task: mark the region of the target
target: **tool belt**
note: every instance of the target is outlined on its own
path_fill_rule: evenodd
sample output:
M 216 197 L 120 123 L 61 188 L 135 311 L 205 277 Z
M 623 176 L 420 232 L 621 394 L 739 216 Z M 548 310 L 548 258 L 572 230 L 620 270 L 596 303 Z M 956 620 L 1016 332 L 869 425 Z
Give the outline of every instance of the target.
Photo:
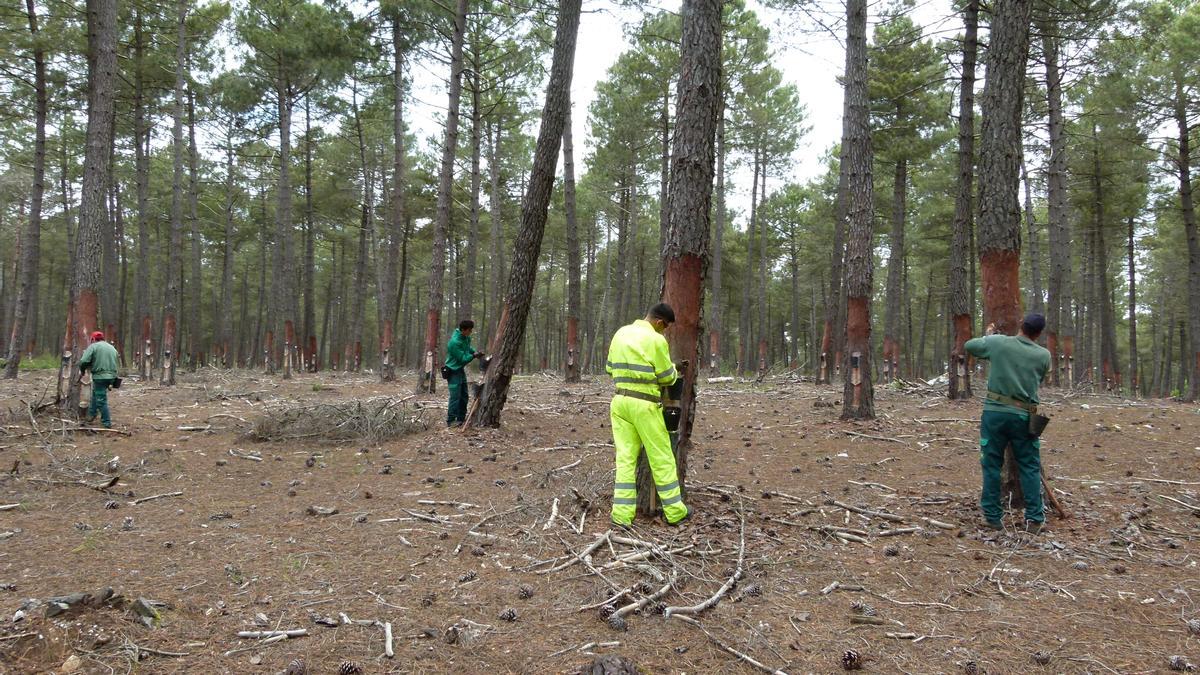
M 654 403 L 662 404 L 662 400 L 661 396 L 631 390 L 618 387 L 615 392 L 618 395 L 642 400 Z
M 990 400 L 1022 409 L 1029 413 L 1028 430 L 1030 435 L 1034 438 L 1038 438 L 1044 431 L 1050 421 L 1049 417 L 1039 414 L 1037 405 L 991 391 L 988 391 L 986 397 Z

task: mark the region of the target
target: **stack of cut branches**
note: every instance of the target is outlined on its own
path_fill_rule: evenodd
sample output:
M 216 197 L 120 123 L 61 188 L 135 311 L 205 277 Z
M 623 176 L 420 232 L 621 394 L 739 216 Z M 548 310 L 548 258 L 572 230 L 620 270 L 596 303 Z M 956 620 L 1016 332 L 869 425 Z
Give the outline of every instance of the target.
M 261 441 L 273 441 L 306 438 L 318 438 L 335 441 L 357 440 L 380 441 L 426 430 L 428 426 L 422 418 L 423 411 L 408 405 L 410 398 L 375 397 L 366 400 L 275 407 L 268 410 L 256 420 L 250 434 L 253 439 Z

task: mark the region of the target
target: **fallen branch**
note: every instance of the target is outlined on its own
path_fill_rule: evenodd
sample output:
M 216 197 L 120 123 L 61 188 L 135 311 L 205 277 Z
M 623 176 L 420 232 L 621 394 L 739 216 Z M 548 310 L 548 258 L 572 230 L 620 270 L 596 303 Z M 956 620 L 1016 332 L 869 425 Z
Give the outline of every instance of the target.
M 843 433 L 852 436 L 860 437 L 875 440 L 898 443 L 900 444 L 907 445 L 907 442 L 899 439 L 865 434 L 848 430 L 842 430 Z
M 228 453 L 233 457 L 259 462 L 263 461 L 262 457 L 255 454 L 252 454 L 239 451 L 235 449 L 229 449 Z
M 552 506 L 551 513 L 542 529 L 544 531 L 549 530 L 553 523 L 558 514 L 558 507 L 559 501 L 558 497 L 555 497 Z
M 541 574 L 550 574 L 567 568 L 578 562 L 582 562 L 601 546 L 610 540 L 612 536 L 611 531 L 605 531 L 591 544 L 579 554 L 572 553 L 571 559 L 557 566 L 538 572 Z
M 280 630 L 256 631 L 240 631 L 236 634 L 238 638 L 249 639 L 259 639 L 275 637 L 283 637 L 287 638 L 307 636 L 308 632 L 307 629 L 302 629 Z
M 12 503 L 14 504 L 0 505 L 0 512 L 12 510 L 17 508 L 22 505 L 19 503 Z
M 628 604 L 614 612 L 615 615 L 623 617 L 640 610 L 665 596 L 673 587 L 677 579 L 677 572 L 673 571 L 671 578 L 656 592 L 638 601 Z M 668 618 L 671 614 L 665 614 Z
M 394 658 L 393 635 L 392 626 L 391 622 L 386 622 L 383 624 L 385 641 L 385 649 L 384 653 L 387 658 Z
M 677 615 L 677 618 L 695 626 L 701 630 L 717 647 L 756 668 L 773 675 L 788 675 L 785 671 L 769 667 L 749 656 L 727 645 L 707 631 L 700 622 L 687 616 Z
M 710 598 L 699 604 L 688 607 L 669 607 L 664 611 L 664 615 L 667 619 L 676 614 L 691 615 L 697 614 L 716 605 L 723 596 L 727 594 L 742 576 L 745 551 L 745 516 L 741 514 L 739 550 L 738 558 L 734 572 L 721 588 Z
M 132 505 L 136 505 L 147 502 L 160 499 L 182 496 L 184 493 L 181 491 L 174 491 L 176 492 L 164 493 L 137 499 L 129 503 Z
M 458 510 L 473 508 L 478 508 L 478 506 L 474 504 L 464 502 L 448 501 L 424 500 L 417 500 L 417 503 L 422 505 L 441 506 L 452 506 Z
M 893 514 L 866 509 L 846 504 L 836 500 L 828 500 L 826 503 L 861 515 L 878 518 L 892 522 L 900 523 L 906 520 L 901 516 Z
M 1041 467 L 1041 481 L 1047 501 L 1061 519 L 1068 519 L 1069 515 L 1058 499 L 1053 490 L 1048 483 L 1048 479 L 1044 467 Z

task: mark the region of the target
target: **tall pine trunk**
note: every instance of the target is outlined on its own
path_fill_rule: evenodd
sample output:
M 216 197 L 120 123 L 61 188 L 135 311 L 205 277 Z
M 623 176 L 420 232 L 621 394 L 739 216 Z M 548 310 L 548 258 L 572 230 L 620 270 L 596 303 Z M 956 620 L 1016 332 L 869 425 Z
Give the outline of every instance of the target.
M 885 322 L 882 371 L 884 383 L 899 377 L 899 370 L 901 346 L 900 333 L 900 318 L 903 295 L 903 283 L 905 259 L 905 241 L 907 162 L 905 158 L 901 158 L 896 161 L 894 168 L 892 206 L 892 228 L 890 233 L 887 284 L 885 304 Z M 903 119 L 898 109 L 896 119 Z
M 471 98 L 472 107 L 471 120 L 471 154 L 469 239 L 466 245 L 466 260 L 463 276 L 463 283 L 459 301 L 459 311 L 462 319 L 472 319 L 474 312 L 474 299 L 476 282 L 477 246 L 480 236 L 481 133 L 482 129 L 480 66 L 478 39 L 472 41 Z
M 994 6 L 982 107 L 979 170 L 979 243 L 981 280 L 984 291 L 985 323 L 994 323 L 997 332 L 1006 335 L 1016 335 L 1022 318 L 1019 276 L 1021 214 L 1018 195 L 1021 154 L 1021 120 L 1032 0 L 997 0 Z M 1023 503 L 1010 446 L 1005 452 L 1008 470 L 1004 486 L 1015 504 Z
M 1041 313 L 1045 311 L 1043 299 L 1043 294 L 1040 253 L 1040 239 L 1034 215 L 1031 181 L 1024 160 L 1021 166 L 1024 188 L 1024 209 L 1027 237 L 1028 257 L 1030 268 L 1030 283 L 1028 307 L 1031 311 Z
M 149 165 L 148 150 L 150 130 L 146 118 L 145 89 L 145 52 L 146 48 L 141 10 L 137 9 L 134 30 L 134 136 L 138 242 L 137 246 L 138 258 L 135 280 L 134 325 L 142 327 L 134 348 L 141 381 L 148 380 L 152 369 L 153 353 L 152 342 L 149 271 L 150 267 L 149 220 Z
M 441 314 L 444 297 L 443 284 L 446 265 L 446 240 L 450 222 L 455 154 L 457 146 L 463 63 L 463 48 L 468 0 L 457 0 L 453 31 L 447 111 L 439 178 L 430 267 L 428 304 L 424 340 L 424 353 L 418 368 L 420 390 L 432 392 L 436 389 L 437 372 L 440 364 L 438 358 Z
M 71 272 L 72 284 L 71 301 L 68 308 L 68 331 L 66 351 L 70 353 L 70 366 L 64 406 L 67 411 L 78 411 L 80 388 L 78 362 L 89 336 L 98 326 L 98 287 L 100 283 L 100 265 L 101 241 L 108 216 L 105 196 L 108 183 L 110 145 L 113 141 L 113 108 L 117 77 L 116 43 L 117 39 L 117 9 L 115 0 L 88 0 L 86 5 L 88 40 L 88 118 L 85 145 L 83 185 L 79 225 L 75 243 L 76 248 Z
M 489 288 L 487 334 L 489 342 L 495 338 L 502 297 L 502 283 L 504 267 L 503 246 L 503 232 L 501 208 L 501 180 L 499 162 L 499 149 L 503 124 L 501 118 L 495 121 L 495 133 L 493 137 L 489 129 L 489 177 L 490 185 L 489 194 L 490 230 L 489 241 L 491 252 L 489 263 Z
M 1055 36 L 1052 23 L 1043 20 L 1040 25 L 1046 64 L 1046 79 L 1049 149 L 1050 153 L 1047 172 L 1048 227 L 1051 265 L 1049 271 L 1048 291 L 1047 344 L 1052 356 L 1051 381 L 1058 386 L 1071 387 L 1074 380 L 1074 359 L 1075 325 L 1072 306 L 1072 282 L 1071 271 L 1072 243 L 1068 220 L 1067 189 L 1067 141 L 1063 113 L 1063 91 L 1059 51 L 1059 38 Z
M 498 426 L 523 339 L 536 279 L 538 258 L 544 233 L 563 131 L 570 107 L 569 96 L 576 41 L 579 26 L 581 5 L 580 0 L 560 0 L 557 26 L 549 81 L 530 178 L 522 205 L 521 226 L 515 242 L 505 301 L 499 322 L 494 360 L 488 370 L 481 399 L 469 423 L 478 426 Z
M 971 259 L 970 246 L 971 234 L 974 228 L 974 96 L 979 6 L 979 0 L 968 0 L 963 12 L 965 26 L 959 99 L 958 146 L 958 172 L 949 269 L 949 299 L 948 306 L 953 330 L 949 364 L 949 398 L 953 400 L 971 398 L 970 361 L 964 350 L 964 343 L 971 338 L 973 325 L 972 288 L 967 275 L 967 263 Z
M 712 249 L 712 278 L 708 329 L 709 339 L 709 377 L 716 377 L 720 375 L 721 360 L 722 316 L 722 293 L 723 233 L 725 226 L 726 211 L 725 206 L 725 142 L 724 97 L 726 92 L 722 89 L 719 106 L 716 136 L 716 176 L 714 238 Z
M 177 314 L 181 299 L 183 207 L 184 153 L 183 129 L 185 110 L 184 96 L 187 41 L 186 25 L 187 11 L 187 0 L 177 1 L 174 98 L 173 102 L 172 153 L 173 164 L 169 246 L 167 258 L 163 320 L 161 332 L 162 360 L 160 384 L 174 385 L 176 380 L 176 367 L 179 351 Z
M 564 205 L 566 224 L 567 272 L 567 324 L 565 378 L 567 382 L 580 382 L 579 351 L 579 330 L 580 312 L 581 258 L 577 219 L 574 167 L 574 157 L 571 110 L 569 101 L 567 115 L 564 125 L 562 146 L 564 169 Z
M 1178 136 L 1176 164 L 1178 171 L 1180 200 L 1188 251 L 1188 322 L 1191 341 L 1191 362 L 1186 364 L 1186 369 L 1190 374 L 1190 387 L 1185 396 L 1186 401 L 1195 401 L 1200 395 L 1200 233 L 1198 229 L 1191 181 L 1190 132 L 1182 69 L 1177 66 L 1174 72 L 1174 93 L 1173 110 Z M 1180 390 L 1184 385 L 1180 382 Z
M 304 367 L 311 372 L 316 372 L 318 359 L 316 354 L 315 297 L 315 254 L 316 238 L 313 197 L 312 165 L 311 95 L 305 95 L 305 182 L 304 186 L 305 206 L 305 232 L 303 274 L 304 305 L 301 336 Z
M 25 231 L 20 238 L 19 248 L 21 254 L 18 268 L 20 272 L 19 288 L 13 313 L 7 361 L 4 373 L 4 379 L 16 379 L 22 352 L 29 341 L 28 336 L 36 332 L 36 321 L 30 321 L 37 289 L 40 260 L 40 244 L 42 211 L 45 183 L 47 100 L 45 50 L 41 40 L 34 0 L 26 0 L 27 16 L 33 52 L 35 95 L 35 128 L 33 176 L 28 219 Z M 6 287 L 5 296 L 10 295 Z
M 224 238 L 222 256 L 222 273 L 220 291 L 219 311 L 215 313 L 217 348 L 221 365 L 226 368 L 234 367 L 230 357 L 231 332 L 230 325 L 230 314 L 233 310 L 232 287 L 235 261 L 233 256 L 234 218 L 234 152 L 231 134 L 226 139 L 226 164 Z M 245 300 L 243 291 L 243 303 Z
M 1135 223 L 1134 218 L 1130 216 L 1127 223 L 1127 263 L 1128 285 L 1128 325 L 1129 375 L 1128 384 L 1131 395 L 1135 397 L 1139 396 L 1140 385 L 1138 364 L 1139 360 L 1137 341 L 1137 304 L 1135 254 Z
M 682 9 L 682 33 L 680 75 L 676 98 L 677 124 L 672 144 L 667 211 L 667 230 L 664 254 L 664 282 L 663 301 L 671 305 L 678 320 L 668 330 L 667 336 L 676 359 L 689 361 L 681 374 L 684 379 L 677 463 L 681 489 L 687 474 L 687 458 L 696 410 L 696 381 L 700 372 L 703 300 L 710 227 L 715 157 L 715 140 L 721 109 L 721 1 L 717 0 L 685 0 Z
M 198 152 L 195 129 L 195 108 L 194 93 L 189 85 L 187 106 L 188 110 L 188 167 L 189 179 L 188 202 L 190 230 L 191 267 L 190 278 L 188 282 L 189 298 L 187 315 L 188 319 L 189 369 L 193 371 L 200 365 L 203 349 L 201 338 L 203 327 L 203 316 L 202 291 L 203 287 L 202 266 L 202 245 L 198 214 Z
M 393 74 L 393 142 L 394 146 L 392 200 L 388 245 L 383 277 L 379 282 L 381 309 L 383 324 L 380 328 L 381 381 L 394 381 L 397 356 L 394 352 L 395 316 L 400 300 L 396 284 L 398 255 L 403 245 L 403 267 L 407 267 L 407 237 L 404 226 L 405 220 L 405 148 L 403 110 L 403 65 L 404 49 L 403 34 L 399 19 L 395 17 L 392 22 L 392 40 L 394 53 Z M 399 292 L 403 292 L 403 280 Z
M 874 419 L 874 409 L 870 339 L 871 327 L 871 298 L 873 291 L 873 187 L 872 170 L 873 156 L 870 132 L 866 36 L 867 0 L 847 0 L 847 41 L 844 91 L 847 117 L 842 147 L 842 162 L 846 177 L 845 210 L 847 222 L 847 240 L 845 266 L 847 303 L 845 333 L 846 364 L 843 370 L 844 387 L 842 419 Z

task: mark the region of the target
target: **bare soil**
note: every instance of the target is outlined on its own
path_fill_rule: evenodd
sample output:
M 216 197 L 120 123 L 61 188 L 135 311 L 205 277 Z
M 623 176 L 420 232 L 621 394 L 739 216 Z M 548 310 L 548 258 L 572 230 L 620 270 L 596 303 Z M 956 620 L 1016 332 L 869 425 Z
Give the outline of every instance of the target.
M 790 672 L 840 672 L 845 651 L 855 650 L 869 672 L 1166 672 L 1172 655 L 1200 663 L 1200 636 L 1189 634 L 1187 620 L 1200 619 L 1200 547 L 1200 412 L 1195 405 L 1049 392 L 1053 422 L 1042 443 L 1045 470 L 1071 518 L 1048 517 L 1050 531 L 1034 538 L 1015 531 L 1021 514 L 1010 514 L 1002 534 L 978 529 L 977 402 L 953 404 L 932 390 L 876 388 L 878 421 L 860 426 L 839 422 L 840 391 L 788 380 L 703 387 L 686 497 L 696 516 L 681 529 L 641 519 L 631 533 L 614 533 L 583 561 L 574 557 L 609 530 L 612 460 L 604 379 L 568 386 L 549 376 L 518 377 L 500 430 L 453 432 L 443 429 L 445 394 L 415 396 L 401 405 L 423 411 L 428 430 L 379 443 L 325 442 L 315 437 L 256 443 L 246 435 L 259 417 L 290 405 L 410 395 L 412 376 L 386 386 L 366 376 L 301 375 L 288 382 L 255 374 L 201 371 L 172 388 L 132 382 L 110 396 L 116 427 L 131 435 L 64 431 L 56 413 L 29 417 L 26 404 L 43 400 L 54 379 L 37 374 L 0 385 L 0 505 L 20 505 L 0 512 L 0 672 L 40 672 L 79 662 L 82 672 L 209 673 L 281 672 L 295 658 L 305 659 L 310 673 L 333 673 L 348 660 L 370 673 L 571 672 L 590 663 L 594 654 L 622 654 L 646 672 L 756 672 L 717 642 L 775 669 Z M 105 588 L 162 604 L 157 625 L 148 628 L 122 603 L 78 608 L 48 619 L 40 599 Z M 640 585 L 617 608 L 668 587 L 663 596 L 626 617 L 627 631 L 611 627 L 599 607 L 617 590 Z M 716 606 L 696 615 L 703 627 L 661 614 L 665 606 L 697 605 L 718 592 L 739 566 L 744 576 Z M 308 635 L 268 644 L 235 637 L 240 630 L 301 629 Z M 395 656 L 385 657 L 383 627 L 344 621 L 391 623 Z M 857 531 L 865 544 L 838 538 L 821 526 Z M 850 513 L 832 501 L 900 519 Z M 309 507 L 338 510 L 335 515 L 312 515 Z

